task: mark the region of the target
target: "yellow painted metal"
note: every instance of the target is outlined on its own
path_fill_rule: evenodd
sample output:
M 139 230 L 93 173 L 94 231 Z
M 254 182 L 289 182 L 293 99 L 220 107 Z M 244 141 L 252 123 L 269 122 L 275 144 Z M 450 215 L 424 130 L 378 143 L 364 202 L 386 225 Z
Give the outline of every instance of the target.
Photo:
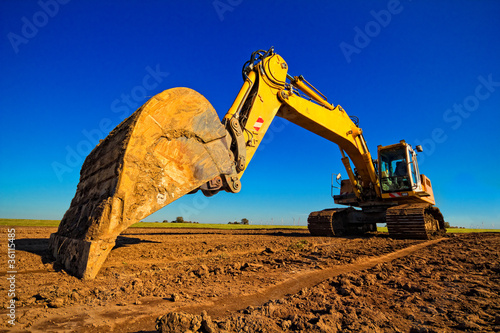
M 348 174 L 349 179 L 352 185 L 353 191 L 355 193 L 356 197 L 360 198 L 361 197 L 361 193 L 359 189 L 359 185 L 358 182 L 355 177 L 351 167 L 349 157 L 345 156 L 343 151 L 341 150 L 342 153 L 344 157 L 341 160 Z
M 371 182 L 375 185 L 374 188 L 379 198 L 381 195 L 381 190 L 379 180 L 376 174 L 376 171 L 373 164 L 372 159 L 370 152 L 367 151 L 364 155 L 363 153 L 363 158 L 368 169 L 368 173 L 370 177 Z
M 418 203 L 425 202 L 434 205 L 435 201 L 430 181 L 425 175 L 420 175 L 423 192 L 418 192 L 414 190 L 409 191 L 398 192 L 406 194 L 399 197 L 392 196 L 388 193 L 380 193 L 380 197 L 383 199 L 390 199 L 396 201 Z M 379 157 L 381 151 L 393 149 L 403 147 L 407 150 L 407 159 L 408 157 L 408 149 L 404 140 L 402 140 L 395 144 L 384 146 L 378 145 L 378 151 Z
M 433 196 L 427 196 L 429 197 L 417 195 L 419 194 L 418 193 L 414 191 L 405 191 L 401 192 L 397 192 L 396 191 L 397 195 L 395 198 L 394 193 L 392 193 L 392 197 L 390 193 L 382 193 L 380 198 L 395 201 L 399 201 L 402 203 L 419 203 L 426 202 L 433 205 L 435 204 L 435 201 Z
M 245 170 L 267 131 L 273 119 L 277 115 L 290 121 L 337 144 L 349 156 L 342 159 L 356 194 L 360 199 L 362 189 L 375 189 L 376 194 L 380 196 L 380 187 L 370 154 L 363 137 L 361 128 L 356 126 L 341 106 L 334 106 L 327 101 L 325 97 L 301 77 L 291 78 L 291 84 L 312 99 L 312 101 L 303 98 L 293 93 L 285 87 L 288 66 L 281 56 L 273 54 L 260 61 L 249 74 L 250 80 L 246 80 L 232 106 L 223 119 L 229 119 L 239 112 L 245 113 L 241 117 L 249 117 L 242 123 L 246 145 L 246 151 Z M 252 99 L 249 110 L 240 110 L 247 97 Z M 350 164 L 349 158 L 356 168 L 359 178 L 355 176 Z M 240 179 L 244 171 L 237 174 Z M 252 96 L 248 95 L 252 90 Z
M 435 199 L 430 179 L 426 176 L 422 174 L 421 175 L 420 174 L 421 178 L 422 187 L 424 191 L 427 196 L 422 196 L 421 199 L 430 203 L 434 205 L 435 203 Z
M 248 95 L 255 82 L 256 77 L 256 73 L 252 70 L 248 75 L 243 85 L 229 110 L 226 114 L 224 118 L 226 120 L 230 120 L 234 115 L 241 107 Z
M 247 143 L 246 150 L 246 160 L 245 169 L 250 162 L 254 154 L 257 149 L 282 103 L 277 97 L 278 93 L 282 90 L 285 84 L 287 71 L 288 66 L 281 56 L 275 54 L 266 58 L 258 64 L 254 70 L 249 74 L 255 74 L 255 81 L 257 85 L 254 100 L 249 110 L 244 111 L 248 117 L 246 121 L 243 125 L 244 136 Z M 238 175 L 239 179 L 243 175 L 244 171 L 241 171 Z M 231 109 L 225 117 L 230 117 Z
M 301 77 L 294 77 L 292 84 L 303 92 L 308 96 L 318 103 L 331 110 L 335 109 L 335 107 L 331 104 L 308 85 L 307 85 Z
M 368 151 L 361 135 L 362 131 L 353 122 L 340 106 L 336 106 L 332 111 L 324 107 L 302 98 L 294 94 L 289 94 L 285 99 L 281 93 L 281 100 L 284 104 L 278 115 L 324 138 L 337 144 L 341 149 L 345 151 L 355 166 L 361 181 L 360 185 L 364 188 L 370 188 L 370 185 L 375 188 L 379 187 L 377 177 Z M 351 179 L 353 177 L 345 162 L 344 163 Z

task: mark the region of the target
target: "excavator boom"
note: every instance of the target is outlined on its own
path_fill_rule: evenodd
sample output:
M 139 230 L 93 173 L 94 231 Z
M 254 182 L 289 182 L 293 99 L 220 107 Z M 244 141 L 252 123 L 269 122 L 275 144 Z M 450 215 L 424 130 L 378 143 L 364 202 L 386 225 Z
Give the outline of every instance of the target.
M 400 204 L 384 199 L 381 187 L 375 164 L 368 150 L 362 131 L 341 106 L 331 104 L 323 94 L 301 76 L 293 77 L 288 74 L 288 64 L 271 49 L 255 51 L 243 69 L 244 84 L 226 115 L 221 122 L 214 109 L 202 95 L 188 88 L 173 88 L 154 96 L 113 130 L 87 157 L 82 167 L 76 194 L 62 220 L 57 233 L 51 235 L 49 247 L 52 254 L 70 273 L 82 278 L 94 278 L 114 245 L 117 236 L 130 226 L 186 194 L 200 190 L 209 197 L 223 190 L 233 193 L 239 192 L 243 175 L 275 116 L 280 116 L 338 145 L 349 179 L 349 190 L 355 198 L 353 206 L 370 206 L 369 213 L 352 208 L 327 210 L 310 213 L 309 228 L 313 235 L 332 235 L 351 230 L 372 231 L 375 224 L 384 222 L 387 208 Z M 419 220 L 433 224 L 439 217 L 435 210 L 431 212 L 432 218 L 420 219 L 419 212 L 429 211 L 427 202 L 421 210 L 413 209 L 416 215 L 412 218 L 411 227 L 420 227 Z M 399 225 L 400 218 L 405 212 L 404 208 L 392 211 L 391 225 Z M 412 196 L 419 204 L 425 190 Z M 387 182 L 399 179 L 386 177 L 384 186 L 392 188 Z M 396 229 L 403 234 L 409 229 Z

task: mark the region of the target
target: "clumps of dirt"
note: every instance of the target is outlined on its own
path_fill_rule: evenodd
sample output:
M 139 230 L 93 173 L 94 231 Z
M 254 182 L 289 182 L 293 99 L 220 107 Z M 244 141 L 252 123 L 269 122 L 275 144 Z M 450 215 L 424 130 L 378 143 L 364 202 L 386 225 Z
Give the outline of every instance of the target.
M 317 332 L 341 332 L 345 331 L 360 332 L 373 332 L 394 331 L 397 327 L 391 324 L 390 319 L 379 309 L 375 309 L 362 297 L 367 295 L 357 283 L 359 278 L 348 275 L 342 275 L 330 282 L 322 284 L 313 288 L 305 288 L 295 295 L 271 301 L 260 307 L 255 308 L 249 307 L 240 313 L 218 323 L 221 329 L 226 329 L 228 320 L 232 322 L 253 323 L 251 332 L 273 332 L 294 331 Z M 239 332 L 237 328 L 229 332 Z
M 191 332 L 206 333 L 243 332 L 281 332 L 280 327 L 271 319 L 261 315 L 256 314 L 243 317 L 241 316 L 232 316 L 222 320 L 212 320 L 204 310 L 200 315 L 195 315 L 183 312 L 171 312 L 156 319 L 156 331 L 163 333 L 182 333 Z
M 157 318 L 156 323 L 156 330 L 163 333 L 178 333 L 193 332 L 212 333 L 218 331 L 210 318 L 204 310 L 201 315 L 194 315 L 182 312 L 171 312 Z
M 424 333 L 458 331 L 500 332 L 500 297 L 500 238 L 496 235 L 475 235 L 471 234 L 452 238 L 429 247 L 407 257 L 379 264 L 368 270 L 343 274 L 339 275 L 311 288 L 304 288 L 299 293 L 270 301 L 259 307 L 249 307 L 244 310 L 212 320 L 214 332 L 276 332 L 291 331 L 314 332 L 397 332 Z
M 80 280 L 52 267 L 46 249 L 52 228 L 19 227 L 16 231 L 19 266 L 20 270 L 16 282 L 16 305 L 20 310 L 16 328 L 37 331 L 56 331 L 63 327 L 74 327 L 74 332 L 108 332 L 113 323 L 115 331 L 132 332 L 154 330 L 154 319 L 167 312 L 185 311 L 200 315 L 200 311 L 207 310 L 212 317 L 213 328 L 219 332 L 280 332 L 285 331 L 332 332 L 340 331 L 399 332 L 500 331 L 500 234 L 471 234 L 452 237 L 396 260 L 381 259 L 385 255 L 424 241 L 392 239 L 384 233 L 352 238 L 311 237 L 307 230 L 222 231 L 218 230 L 131 228 L 118 238 L 117 247 L 112 251 L 99 275 L 93 280 Z M 356 270 L 336 276 L 325 274 L 329 279 L 307 289 L 295 279 L 310 273 L 359 264 L 380 256 L 380 264 L 362 271 Z M 257 295 L 287 281 L 298 283 L 293 294 L 270 294 L 257 303 L 245 299 L 244 295 Z M 221 307 L 202 304 L 222 304 L 225 299 L 236 300 L 237 306 L 228 312 Z M 5 278 L 0 284 L 0 292 L 8 291 Z M 0 330 L 9 328 L 5 321 L 0 323 Z M 0 248 L 0 256 L 6 255 L 6 248 Z M 0 315 L 8 310 L 0 304 Z M 81 309 L 92 309 L 91 317 Z M 200 323 L 209 319 L 201 315 Z

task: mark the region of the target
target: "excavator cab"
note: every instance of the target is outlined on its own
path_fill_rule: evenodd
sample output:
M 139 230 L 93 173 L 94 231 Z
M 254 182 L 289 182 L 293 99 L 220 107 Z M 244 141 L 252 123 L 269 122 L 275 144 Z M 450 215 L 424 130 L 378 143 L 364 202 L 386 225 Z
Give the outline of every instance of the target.
M 412 184 L 410 176 L 408 158 L 408 147 L 403 144 L 396 144 L 398 145 L 393 145 L 379 149 L 379 176 L 382 192 L 402 192 L 411 191 L 412 187 Z
M 419 172 L 416 151 L 402 139 L 399 143 L 383 147 L 384 146 L 378 146 L 378 169 L 381 188 L 382 193 L 400 193 L 401 196 L 408 196 L 410 192 L 422 192 L 422 183 L 421 176 Z M 417 151 L 421 151 L 421 147 L 417 146 Z

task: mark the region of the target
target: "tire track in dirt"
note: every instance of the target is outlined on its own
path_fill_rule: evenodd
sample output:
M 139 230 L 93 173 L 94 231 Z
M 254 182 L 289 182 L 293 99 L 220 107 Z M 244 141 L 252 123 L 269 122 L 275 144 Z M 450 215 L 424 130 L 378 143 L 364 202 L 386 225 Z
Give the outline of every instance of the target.
M 369 258 L 361 262 L 351 264 L 337 265 L 333 267 L 320 270 L 309 271 L 298 273 L 290 278 L 276 285 L 266 288 L 260 290 L 255 293 L 230 296 L 220 298 L 212 302 L 208 302 L 192 306 L 182 307 L 175 310 L 180 311 L 197 314 L 204 310 L 210 315 L 216 318 L 222 316 L 226 312 L 238 311 L 246 308 L 249 306 L 260 306 L 270 300 L 284 297 L 285 295 L 298 293 L 301 289 L 312 287 L 328 279 L 341 274 L 368 269 L 378 264 L 387 262 L 407 256 L 421 249 L 445 240 L 447 238 L 441 238 L 414 245 L 382 256 Z

